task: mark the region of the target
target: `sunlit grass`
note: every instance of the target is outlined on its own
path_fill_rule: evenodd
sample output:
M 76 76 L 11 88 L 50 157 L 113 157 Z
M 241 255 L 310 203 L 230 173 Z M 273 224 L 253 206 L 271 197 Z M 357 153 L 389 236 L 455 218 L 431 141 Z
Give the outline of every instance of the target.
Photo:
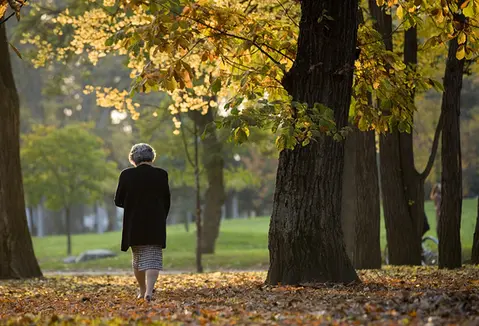
M 208 270 L 227 269 L 262 269 L 267 267 L 268 263 L 267 237 L 269 222 L 269 218 L 261 217 L 260 218 L 229 220 L 222 221 L 221 231 L 217 244 L 217 249 L 215 255 L 203 255 L 203 266 Z M 121 232 L 110 232 L 102 234 L 92 234 L 74 235 L 72 239 L 73 249 L 73 255 L 77 255 L 86 250 L 93 249 L 108 249 L 118 253 L 118 257 L 75 264 L 65 264 L 61 261 L 66 255 L 66 236 L 52 236 L 33 239 L 36 255 L 43 270 L 65 270 L 72 269 L 79 270 L 90 269 L 94 270 L 117 269 L 126 269 L 130 267 L 131 256 L 130 252 L 124 253 L 120 251 Z M 167 248 L 164 253 L 164 267 L 168 270 L 193 270 L 195 265 L 195 252 L 196 238 L 194 225 L 190 226 L 190 231 L 186 232 L 183 225 L 168 226 Z M 465 259 L 469 259 L 475 225 L 477 209 L 477 200 L 464 200 L 461 236 Z M 435 213 L 432 202 L 426 202 L 426 211 L 432 229 L 427 233 L 437 238 Z M 383 221 L 381 227 L 381 245 L 384 249 L 386 239 Z

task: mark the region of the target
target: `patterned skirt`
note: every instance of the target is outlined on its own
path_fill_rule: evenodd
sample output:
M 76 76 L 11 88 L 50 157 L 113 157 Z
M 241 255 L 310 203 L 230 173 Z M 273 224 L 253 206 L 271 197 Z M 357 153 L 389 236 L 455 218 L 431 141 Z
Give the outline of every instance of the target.
M 154 270 L 163 270 L 162 251 L 161 246 L 153 245 L 141 245 L 139 246 L 132 246 L 132 268 L 139 271 L 143 271 L 151 269 Z

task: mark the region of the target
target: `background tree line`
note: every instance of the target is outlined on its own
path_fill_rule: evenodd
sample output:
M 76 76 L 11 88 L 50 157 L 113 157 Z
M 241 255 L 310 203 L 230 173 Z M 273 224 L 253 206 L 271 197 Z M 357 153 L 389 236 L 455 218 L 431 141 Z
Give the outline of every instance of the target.
M 148 14 L 165 18 L 162 27 L 175 33 L 175 44 L 149 42 L 146 36 L 153 23 L 141 31 L 130 30 L 122 36 L 105 34 L 105 44 L 91 44 L 80 34 L 67 35 L 64 45 L 51 40 L 51 34 L 37 40 L 29 34 L 26 39 L 43 50 L 55 45 L 60 49 L 72 39 L 91 45 L 94 51 L 79 51 L 84 65 L 97 62 L 99 53 L 114 52 L 110 47 L 119 44 L 128 51 L 129 64 L 142 73 L 135 81 L 133 89 L 148 93 L 163 88 L 174 100 L 177 89 L 187 105 L 199 101 L 197 109 L 171 109 L 169 104 L 146 106 L 170 110 L 175 127 L 184 138 L 173 138 L 181 141 L 186 154 L 188 147 L 188 120 L 201 125 L 204 132 L 219 116 L 218 95 L 238 82 L 241 88 L 224 107 L 231 113 L 222 118 L 225 129 L 236 142 L 242 143 L 255 134 L 250 131 L 271 126 L 265 117 L 277 117 L 271 128 L 279 134 L 276 143 L 281 151 L 278 167 L 270 232 L 270 283 L 295 283 L 307 281 L 351 281 L 357 278 L 352 267 L 375 268 L 380 267 L 379 238 L 379 192 L 382 196 L 390 257 L 393 264 L 420 265 L 420 238 L 424 225 L 425 180 L 439 180 L 439 169 L 432 173 L 437 151 L 441 158 L 441 182 L 444 187 L 439 233 L 440 267 L 458 267 L 461 263 L 461 246 L 457 236 L 459 230 L 463 189 L 470 195 L 475 186 L 463 187 L 459 118 L 461 92 L 468 93 L 462 86 L 464 73 L 473 74 L 467 81 L 474 84 L 474 54 L 477 48 L 474 22 L 478 4 L 474 1 L 451 1 L 430 3 L 413 1 L 370 1 L 359 10 L 356 3 L 343 3 L 303 1 L 300 6 L 291 7 L 284 18 L 299 23 L 290 29 L 283 26 L 286 36 L 300 41 L 281 52 L 274 47 L 279 44 L 259 44 L 249 40 L 263 21 L 222 20 L 223 7 L 205 2 L 205 12 L 190 4 L 180 7 L 168 2 L 163 9 L 146 1 L 142 10 L 137 4 L 119 3 L 141 17 L 145 8 Z M 203 167 L 208 191 L 216 195 L 205 199 L 214 226 L 205 229 L 217 235 L 219 209 L 224 197 L 224 166 L 222 130 L 212 129 L 203 138 Z M 139 113 L 148 112 L 144 105 L 139 109 L 120 96 L 111 100 L 110 92 L 96 88 L 98 105 L 129 110 L 131 114 L 121 120 L 130 122 L 122 132 L 146 132 L 134 123 Z M 230 64 L 234 73 L 239 65 L 248 66 L 239 81 L 222 77 L 211 78 L 217 72 L 209 63 L 221 59 L 226 62 L 231 56 L 235 58 Z M 261 7 L 238 3 L 236 10 L 258 14 L 276 15 L 286 9 L 267 3 Z M 438 98 L 430 88 L 443 93 L 441 110 L 429 119 L 418 119 L 421 113 L 433 115 L 422 107 Z M 195 67 L 196 76 L 188 63 L 174 57 L 178 47 L 207 63 Z M 149 67 L 140 63 L 154 46 L 168 58 L 160 64 L 153 58 Z M 61 9 L 57 13 L 62 20 L 42 19 L 67 31 L 70 24 Z M 216 12 L 220 29 L 211 27 L 200 19 L 205 13 Z M 95 9 L 80 5 L 71 7 L 71 17 L 81 17 L 83 12 L 99 14 Z M 281 91 L 274 93 L 271 83 L 282 68 Z M 138 95 L 137 101 L 161 101 L 162 92 L 155 95 Z M 217 36 L 208 40 L 212 44 L 199 46 L 204 30 Z M 474 175 L 474 160 L 475 154 L 465 160 L 465 170 Z M 164 10 L 180 17 L 182 26 L 163 17 Z M 81 33 L 105 22 L 101 20 L 81 25 Z M 304 31 L 317 27 L 325 33 L 310 35 Z M 426 155 L 414 155 L 414 148 L 428 147 L 433 150 L 420 151 Z M 251 72 L 267 61 L 259 77 Z M 444 71 L 443 84 L 436 81 L 439 68 Z M 41 52 L 34 60 L 45 60 L 51 53 Z M 161 121 L 164 112 L 153 111 L 151 115 Z M 166 74 L 161 70 L 164 63 L 174 66 Z M 379 144 L 379 173 L 374 169 Z M 259 104 L 244 108 L 246 98 Z M 244 47 L 235 47 L 237 40 L 247 40 Z M 244 36 L 237 28 L 249 23 Z M 71 57 L 61 55 L 61 60 L 74 63 Z M 324 85 L 313 92 L 307 85 Z M 238 61 L 242 54 L 248 56 L 249 62 Z M 341 46 L 332 44 L 331 39 L 344 41 Z M 415 160 L 423 162 L 425 168 L 419 170 Z M 348 235 L 345 248 L 342 242 L 343 232 Z M 231 17 L 241 17 L 242 13 L 228 12 Z M 63 114 L 73 116 L 73 111 L 63 109 Z M 187 17 L 192 11 L 197 15 L 194 20 Z M 353 178 L 342 179 L 349 170 Z M 76 49 L 69 48 L 55 53 L 65 53 Z M 117 18 L 112 25 L 130 17 Z M 474 118 L 470 119 L 470 127 L 474 128 Z M 37 22 L 46 16 L 36 15 Z M 259 85 L 263 90 L 249 88 Z M 344 216 L 341 228 L 340 212 Z M 291 106 L 283 106 L 292 99 Z M 203 28 L 191 29 L 198 24 Z M 140 118 L 140 125 L 147 120 Z

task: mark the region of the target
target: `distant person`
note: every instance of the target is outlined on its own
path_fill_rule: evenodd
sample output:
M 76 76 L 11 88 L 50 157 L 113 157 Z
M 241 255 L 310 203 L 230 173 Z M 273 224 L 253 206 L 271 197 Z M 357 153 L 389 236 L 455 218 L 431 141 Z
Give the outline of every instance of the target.
M 441 198 L 442 200 L 441 193 L 441 185 L 440 183 L 436 183 L 433 187 L 430 194 L 430 199 L 433 200 L 435 206 L 436 214 L 436 227 L 437 233 L 439 236 L 439 226 L 440 214 Z
M 162 252 L 166 245 L 166 221 L 170 207 L 170 193 L 168 181 L 168 173 L 164 170 L 151 165 L 157 156 L 154 150 L 150 145 L 141 143 L 133 146 L 129 154 L 129 161 L 135 167 L 127 168 L 121 172 L 115 198 L 116 206 L 124 208 L 123 227 L 122 233 L 121 250 L 126 252 L 131 246 L 132 252 L 132 265 L 139 287 L 138 299 L 143 298 L 147 301 L 151 301 L 154 287 L 160 271 L 163 269 Z

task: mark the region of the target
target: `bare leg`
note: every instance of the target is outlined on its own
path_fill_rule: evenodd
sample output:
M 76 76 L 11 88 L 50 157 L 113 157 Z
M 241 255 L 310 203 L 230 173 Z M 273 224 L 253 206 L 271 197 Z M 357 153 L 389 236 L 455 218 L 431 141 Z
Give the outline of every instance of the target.
M 143 298 L 145 296 L 146 288 L 145 275 L 145 271 L 140 271 L 136 269 L 134 269 L 134 274 L 138 283 L 140 289 L 139 298 Z
M 146 289 L 145 298 L 147 298 L 149 296 L 151 298 L 153 292 L 154 286 L 157 280 L 159 273 L 159 271 L 158 270 L 150 269 L 146 271 Z

